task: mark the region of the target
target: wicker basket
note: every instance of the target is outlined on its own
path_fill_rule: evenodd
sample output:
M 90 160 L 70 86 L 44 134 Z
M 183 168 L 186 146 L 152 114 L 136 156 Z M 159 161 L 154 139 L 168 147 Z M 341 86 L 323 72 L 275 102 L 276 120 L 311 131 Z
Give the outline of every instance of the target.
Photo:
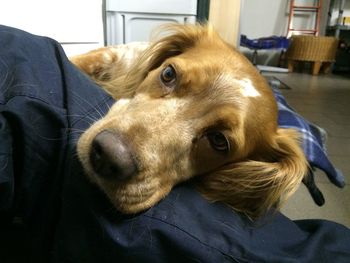
M 297 36 L 293 36 L 291 39 L 291 43 L 286 53 L 286 58 L 290 60 L 318 62 L 331 62 L 335 61 L 335 59 L 338 43 L 338 39 L 332 37 L 314 36 L 310 36 L 301 35 Z

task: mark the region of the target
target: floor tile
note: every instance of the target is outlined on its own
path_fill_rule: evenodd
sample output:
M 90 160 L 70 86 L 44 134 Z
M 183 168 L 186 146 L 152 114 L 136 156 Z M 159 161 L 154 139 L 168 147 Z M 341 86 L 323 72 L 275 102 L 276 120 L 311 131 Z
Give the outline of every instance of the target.
M 334 137 L 329 136 L 327 142 L 327 152 L 329 155 L 336 156 L 345 156 L 349 157 L 349 162 L 350 160 L 350 138 L 346 138 Z
M 318 183 L 318 186 L 322 192 L 324 196 L 326 201 L 324 206 L 320 207 L 315 204 L 307 190 L 305 186 L 301 185 L 298 190 L 289 200 L 282 209 L 282 213 L 294 220 L 299 219 L 325 219 L 333 221 L 350 227 L 350 186 L 348 185 L 341 189 L 340 189 L 333 185 L 326 183 Z

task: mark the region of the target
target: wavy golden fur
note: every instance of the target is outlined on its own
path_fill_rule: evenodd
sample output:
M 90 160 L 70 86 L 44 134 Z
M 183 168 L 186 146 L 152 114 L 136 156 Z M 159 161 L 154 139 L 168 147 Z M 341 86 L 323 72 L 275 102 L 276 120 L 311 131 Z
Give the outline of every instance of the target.
M 174 185 L 193 178 L 199 191 L 209 200 L 215 202 L 224 202 L 235 210 L 254 218 L 263 214 L 272 208 L 278 208 L 297 188 L 307 172 L 307 162 L 300 147 L 296 130 L 277 128 L 277 106 L 272 92 L 265 80 L 243 55 L 223 41 L 210 26 L 188 26 L 173 25 L 167 28 L 169 34 L 149 46 L 143 45 L 129 52 L 128 56 L 124 56 L 126 47 L 109 47 L 71 58 L 72 62 L 86 73 L 118 100 L 106 116 L 95 124 L 83 134 L 78 144 L 78 154 L 90 179 L 105 192 L 117 209 L 126 213 L 135 213 L 148 208 L 163 198 Z M 102 178 L 91 160 L 91 154 L 96 136 L 106 130 L 111 131 L 127 145 L 127 152 L 133 159 L 137 172 L 125 180 L 108 179 Z M 170 68 L 177 74 L 171 86 L 162 79 L 164 72 Z

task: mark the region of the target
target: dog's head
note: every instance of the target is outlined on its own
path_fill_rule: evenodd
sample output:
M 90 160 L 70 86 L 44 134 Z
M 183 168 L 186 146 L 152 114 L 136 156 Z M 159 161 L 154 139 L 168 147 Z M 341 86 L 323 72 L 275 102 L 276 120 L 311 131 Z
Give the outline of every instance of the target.
M 307 169 L 306 162 L 297 140 L 297 135 L 294 131 L 277 128 L 277 107 L 271 90 L 264 79 L 243 55 L 227 44 L 208 26 L 174 26 L 174 33 L 165 37 L 152 45 L 137 62 L 121 82 L 115 84 L 115 89 L 123 89 L 128 97 L 119 99 L 104 118 L 98 121 L 81 136 L 78 145 L 78 154 L 88 175 L 107 195 L 118 210 L 127 213 L 134 213 L 149 208 L 165 196 L 177 183 L 196 177 L 199 190 L 211 201 L 223 201 L 237 210 L 255 216 L 278 204 L 295 190 Z

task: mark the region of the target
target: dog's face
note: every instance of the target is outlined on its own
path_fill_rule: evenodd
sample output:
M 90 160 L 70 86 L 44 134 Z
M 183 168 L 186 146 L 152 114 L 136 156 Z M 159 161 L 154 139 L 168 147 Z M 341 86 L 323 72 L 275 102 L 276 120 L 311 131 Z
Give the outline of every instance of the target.
M 209 198 L 213 183 L 213 177 L 219 171 L 248 160 L 275 162 L 274 150 L 277 146 L 277 108 L 271 91 L 264 80 L 244 57 L 225 43 L 209 28 L 187 29 L 167 37 L 151 47 L 143 61 L 129 77 L 136 78 L 131 87 L 134 91 L 133 97 L 119 99 L 105 117 L 94 124 L 82 136 L 78 144 L 78 154 L 90 179 L 104 191 L 117 209 L 125 213 L 135 213 L 151 207 L 166 195 L 176 184 L 194 177 L 204 177 L 200 187 Z

